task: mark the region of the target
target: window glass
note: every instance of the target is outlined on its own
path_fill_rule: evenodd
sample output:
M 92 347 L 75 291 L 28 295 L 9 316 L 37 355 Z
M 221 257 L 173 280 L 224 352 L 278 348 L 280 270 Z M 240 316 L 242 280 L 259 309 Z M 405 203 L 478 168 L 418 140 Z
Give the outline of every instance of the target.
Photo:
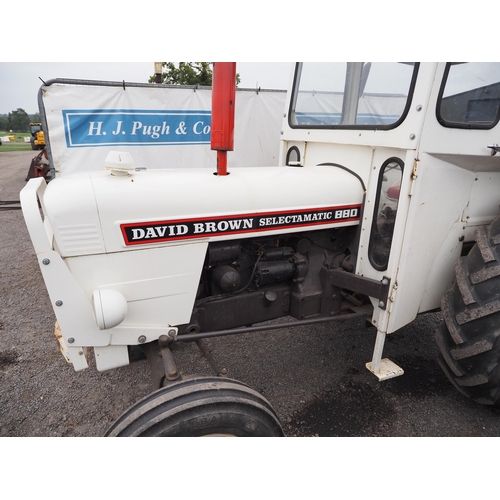
M 475 63 L 451 63 L 447 68 L 437 107 L 437 116 L 442 125 L 457 128 L 491 128 L 498 122 L 500 106 L 500 63 L 474 62 Z
M 415 63 L 350 62 L 352 63 L 303 63 L 299 66 L 290 115 L 292 127 L 313 127 L 390 128 L 398 123 L 403 118 L 408 105 L 416 70 Z
M 378 192 L 372 227 L 368 254 L 370 262 L 375 269 L 382 271 L 387 269 L 394 230 L 401 185 L 403 166 L 403 162 L 395 157 L 386 161 L 381 169 L 378 186 Z

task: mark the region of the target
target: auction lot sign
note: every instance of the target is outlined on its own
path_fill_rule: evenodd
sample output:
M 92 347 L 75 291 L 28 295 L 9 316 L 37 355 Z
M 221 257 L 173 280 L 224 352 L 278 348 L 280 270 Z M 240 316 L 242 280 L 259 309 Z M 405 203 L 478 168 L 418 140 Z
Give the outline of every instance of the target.
M 91 82 L 60 79 L 50 81 L 41 87 L 39 97 L 41 116 L 45 118 L 51 165 L 57 176 L 78 172 L 103 169 L 106 156 L 111 151 L 130 152 L 136 166 L 149 169 L 205 167 L 216 169 L 216 153 L 210 149 L 211 117 L 211 105 L 212 93 L 210 88 L 203 88 L 110 82 Z M 285 104 L 286 92 L 246 89 L 236 89 L 234 152 L 228 152 L 228 167 L 277 165 L 279 152 L 280 134 Z

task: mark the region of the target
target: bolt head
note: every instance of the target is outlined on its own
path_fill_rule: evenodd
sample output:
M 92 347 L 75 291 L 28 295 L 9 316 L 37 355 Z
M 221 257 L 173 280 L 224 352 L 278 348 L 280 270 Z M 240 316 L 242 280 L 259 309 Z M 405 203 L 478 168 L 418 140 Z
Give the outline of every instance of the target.
M 46 258 L 42 260 L 42 262 L 44 265 L 48 265 L 50 264 L 50 260 Z
M 378 304 L 380 308 L 384 308 L 385 307 L 385 303 L 383 301 L 379 301 L 379 304 Z
M 75 342 L 75 340 L 72 336 L 71 338 L 68 338 L 68 343 L 71 344 Z
M 59 307 L 63 305 L 63 302 L 61 300 L 57 300 L 55 303 L 55 305 Z
M 138 342 L 141 343 L 145 343 L 147 339 L 146 340 L 146 336 L 142 335 L 138 337 Z

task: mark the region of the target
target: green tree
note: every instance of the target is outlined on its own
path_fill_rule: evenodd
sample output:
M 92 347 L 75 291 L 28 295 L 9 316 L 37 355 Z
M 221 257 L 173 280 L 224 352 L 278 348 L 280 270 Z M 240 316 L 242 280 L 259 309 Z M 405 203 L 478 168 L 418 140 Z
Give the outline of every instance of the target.
M 7 121 L 7 129 L 17 132 L 25 132 L 29 131 L 29 127 L 30 119 L 27 113 L 22 108 L 18 108 L 18 109 L 8 114 Z
M 188 85 L 211 86 L 212 82 L 213 69 L 212 63 L 208 62 L 179 62 L 178 64 L 171 62 L 162 62 L 162 68 L 161 83 L 173 85 Z M 150 83 L 155 83 L 156 79 L 156 75 L 152 75 L 149 80 Z M 239 75 L 236 75 L 236 83 L 238 84 L 240 80 Z
M 0 131 L 6 131 L 7 129 L 7 117 L 2 115 L 0 115 Z
M 212 86 L 212 72 L 211 63 L 207 62 L 181 62 L 176 65 L 176 63 L 170 62 L 162 62 L 162 84 L 185 85 L 189 85 Z M 156 77 L 154 74 L 149 80 L 150 84 L 156 82 Z

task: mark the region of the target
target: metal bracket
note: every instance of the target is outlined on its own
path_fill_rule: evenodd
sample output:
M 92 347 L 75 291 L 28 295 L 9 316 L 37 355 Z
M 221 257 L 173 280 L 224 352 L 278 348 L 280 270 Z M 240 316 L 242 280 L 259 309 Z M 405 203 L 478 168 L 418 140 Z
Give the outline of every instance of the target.
M 380 281 L 375 280 L 354 274 L 349 273 L 341 269 L 328 270 L 330 283 L 333 286 L 346 289 L 356 293 L 360 293 L 379 300 L 378 307 L 383 310 L 386 310 L 390 288 L 390 278 L 384 276 L 382 280 Z
M 139 346 L 146 356 L 151 372 L 151 376 L 154 387 L 157 389 L 161 388 L 169 382 L 177 380 L 182 377 L 181 376 L 177 369 L 174 359 L 170 350 L 170 346 L 174 341 L 174 339 L 168 335 L 161 335 L 157 342 L 152 342 L 145 344 L 140 344 Z
M 495 143 L 491 145 L 487 145 L 488 148 L 492 149 L 491 153 L 491 157 L 492 156 L 496 155 L 496 153 L 500 152 L 500 145 L 499 145 L 496 143 Z
M 161 335 L 158 340 L 161 355 L 165 374 L 165 381 L 173 381 L 179 379 L 180 375 L 177 369 L 174 359 L 170 350 L 170 345 L 174 342 L 174 338 L 168 335 Z
M 386 380 L 400 376 L 404 374 L 404 370 L 396 364 L 387 358 L 382 359 L 382 354 L 386 336 L 386 333 L 378 331 L 373 354 L 372 361 L 366 364 L 367 369 L 373 373 L 381 381 Z
M 413 192 L 415 183 L 418 177 L 418 167 L 419 159 L 418 157 L 414 159 L 414 160 L 411 177 L 411 181 L 410 185 L 409 196 L 413 196 Z

